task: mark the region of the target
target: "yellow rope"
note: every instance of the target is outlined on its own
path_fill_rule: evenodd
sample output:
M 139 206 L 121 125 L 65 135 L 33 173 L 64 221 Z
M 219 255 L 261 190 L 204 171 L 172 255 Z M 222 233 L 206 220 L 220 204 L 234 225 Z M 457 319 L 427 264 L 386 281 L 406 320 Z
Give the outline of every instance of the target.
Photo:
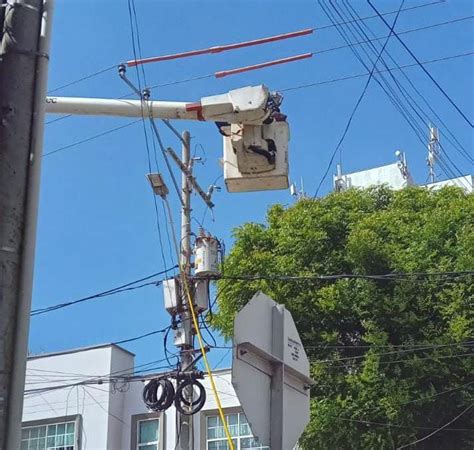
M 180 253 L 176 238 L 172 216 L 169 204 L 166 198 L 163 198 L 167 207 L 175 249 L 178 258 L 179 270 L 182 284 L 184 285 L 189 307 L 196 332 L 200 349 L 206 369 L 211 385 L 212 390 L 215 398 L 218 410 L 224 429 L 230 450 L 235 450 L 235 449 L 222 406 L 211 369 L 208 361 L 206 352 L 199 326 L 191 295 L 189 290 L 188 281 L 184 270 L 180 262 Z

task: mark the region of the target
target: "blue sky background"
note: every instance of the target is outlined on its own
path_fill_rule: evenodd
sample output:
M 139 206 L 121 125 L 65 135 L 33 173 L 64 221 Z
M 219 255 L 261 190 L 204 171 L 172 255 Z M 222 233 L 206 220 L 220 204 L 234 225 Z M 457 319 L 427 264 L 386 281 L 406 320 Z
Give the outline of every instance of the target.
M 143 131 L 140 123 L 83 144 L 44 157 L 39 218 L 33 308 L 39 308 L 89 295 L 162 270 L 153 200 L 145 177 L 148 167 Z M 316 28 L 314 35 L 251 48 L 145 66 L 148 84 L 160 84 L 344 44 L 335 28 L 320 29 L 330 23 L 315 1 L 136 1 L 143 57 L 227 44 L 312 27 Z M 133 57 L 126 0 L 57 0 L 52 43 L 49 90 Z M 121 340 L 169 325 L 169 318 L 162 306 L 161 288 L 148 287 L 31 318 L 30 351 L 34 353 L 54 351 Z M 283 107 L 291 126 L 290 159 L 292 180 L 304 179 L 306 191 L 312 196 L 323 174 L 352 109 L 368 77 L 286 91 Z M 346 173 L 396 161 L 393 153 L 399 148 L 406 152 L 411 173 L 419 184 L 427 179 L 426 150 L 377 84 L 372 81 L 343 144 L 341 158 Z M 217 80 L 212 78 L 153 89 L 153 99 L 192 101 L 239 87 L 263 83 L 275 90 L 366 72 L 348 48 L 316 55 L 312 59 Z M 288 191 L 231 194 L 224 191 L 216 194 L 215 223 L 207 216 L 205 226 L 230 246 L 232 229 L 247 221 L 264 222 L 267 207 L 274 203 L 292 204 Z M 401 36 L 422 62 L 473 51 L 473 19 Z M 472 121 L 473 115 L 473 57 L 469 56 L 427 65 L 431 73 Z M 131 119 L 75 117 L 46 124 L 45 153 L 127 123 Z M 218 161 L 222 154 L 222 141 L 213 123 L 175 122 L 177 129 L 190 129 L 197 155 L 206 157 L 206 164 L 195 167 L 201 186 L 207 186 L 222 173 Z M 395 30 L 400 31 L 473 15 L 474 1 L 453 0 L 401 13 Z M 418 67 L 406 71 L 472 156 L 472 131 Z M 53 93 L 66 96 L 117 97 L 130 92 L 113 70 Z M 163 336 L 154 336 L 124 346 L 137 354 L 137 365 L 163 357 Z M 387 48 L 400 65 L 414 62 L 393 37 Z M 451 147 L 446 146 L 449 155 L 463 173 L 472 173 L 472 167 Z M 379 0 L 374 3 L 383 12 L 397 10 L 399 1 Z M 378 18 L 366 22 L 377 35 L 385 36 L 388 31 Z M 161 126 L 164 143 L 180 151 L 179 141 Z M 361 16 L 373 15 L 366 1 L 352 1 Z M 198 197 L 194 199 L 194 216 L 201 221 L 204 208 Z M 331 190 L 331 175 L 320 189 L 322 196 Z M 214 365 L 224 356 L 222 349 L 210 354 Z M 177 198 L 170 196 L 177 224 L 179 219 Z M 405 1 L 405 7 L 428 2 Z M 171 265 L 166 237 L 164 253 Z M 159 204 L 161 227 L 165 227 L 162 209 Z

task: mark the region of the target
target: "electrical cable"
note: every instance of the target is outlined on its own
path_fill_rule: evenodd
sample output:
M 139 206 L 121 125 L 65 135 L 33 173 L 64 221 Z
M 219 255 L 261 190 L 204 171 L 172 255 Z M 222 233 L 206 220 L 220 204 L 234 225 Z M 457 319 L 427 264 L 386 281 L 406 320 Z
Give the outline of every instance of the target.
M 107 72 L 119 66 L 119 62 L 110 66 L 100 69 L 95 72 L 85 75 L 77 79 L 56 87 L 48 91 L 49 94 L 76 84 Z M 181 83 L 214 77 L 214 74 L 207 74 L 209 75 L 198 76 L 191 79 L 179 80 L 151 86 L 151 88 L 160 87 L 164 87 Z M 439 1 L 430 2 L 405 8 L 402 10 L 403 12 L 440 4 L 445 2 L 445 0 L 437 0 Z M 313 28 L 319 31 L 335 27 L 334 23 Z M 362 21 L 368 20 L 379 17 L 378 15 L 367 16 L 359 19 Z M 396 11 L 388 11 L 381 14 L 384 16 L 396 13 Z M 349 22 L 338 23 L 338 25 L 343 25 Z
M 347 274 L 325 275 L 305 275 L 301 276 L 285 275 L 273 275 L 269 276 L 265 275 L 223 275 L 217 278 L 227 280 L 250 281 L 258 280 L 281 281 L 332 281 L 344 279 L 360 279 L 386 281 L 418 281 L 427 279 L 433 282 L 433 277 L 441 278 L 441 281 L 448 280 L 455 280 L 462 277 L 470 277 L 474 275 L 474 271 L 455 271 L 453 272 L 405 272 L 381 274 L 374 275 L 368 274 Z M 215 277 L 208 277 L 202 276 L 203 279 L 215 279 Z
M 367 72 L 356 74 L 350 75 L 343 77 L 329 79 L 316 82 L 286 87 L 277 89 L 278 92 L 286 92 L 294 90 L 304 89 L 312 87 L 317 86 L 355 79 L 360 78 L 367 76 L 371 72 L 367 71 Z M 426 65 L 450 60 L 474 55 L 474 51 L 470 51 L 454 55 L 450 55 L 445 57 L 422 61 L 422 64 Z M 401 69 L 416 67 L 418 65 L 415 63 L 411 63 L 400 66 Z M 374 72 L 376 73 L 385 73 L 385 72 L 398 70 L 395 66 L 389 70 L 380 70 Z
M 448 135 L 446 138 L 459 153 L 470 162 L 474 162 L 474 160 L 452 132 L 436 111 L 421 92 L 417 88 L 410 78 L 390 54 L 388 50 L 386 50 L 386 54 L 400 71 L 404 78 L 409 84 L 414 91 L 421 99 L 426 106 L 436 118 L 445 128 Z M 372 42 L 376 39 L 371 39 L 363 32 L 362 27 L 366 28 L 371 35 L 375 37 L 375 33 L 364 22 L 360 22 L 362 25 L 357 22 L 357 27 L 361 30 L 365 37 L 367 42 Z M 360 19 L 360 16 L 350 2 L 344 0 L 344 3 L 351 17 Z M 403 90 L 410 100 L 416 104 L 415 100 L 410 95 L 397 81 L 393 76 L 392 76 L 398 87 Z M 423 113 L 424 117 L 423 121 L 432 123 L 433 122 L 428 115 L 419 105 L 417 105 L 421 112 Z M 454 20 L 457 22 L 464 20 L 472 19 L 474 16 L 468 16 Z M 454 23 L 451 20 L 442 24 Z M 384 66 L 388 69 L 388 65 L 384 62 Z M 398 32 L 398 36 L 404 33 L 402 32 Z M 454 142 L 448 137 L 451 136 Z M 372 45 L 373 49 L 376 48 Z
M 393 32 L 394 35 L 400 43 L 422 69 L 425 73 L 437 87 L 451 104 L 468 124 L 472 127 L 474 127 L 472 123 L 457 105 L 441 86 L 439 84 L 416 56 L 399 36 L 396 32 Z M 389 25 L 373 4 L 372 4 L 370 0 L 367 0 L 368 3 L 377 15 L 384 23 L 387 27 L 391 27 Z
M 43 308 L 33 309 L 31 312 L 31 316 L 38 315 L 53 311 L 91 300 L 111 295 L 133 289 L 138 289 L 147 286 L 160 284 L 163 280 L 158 280 L 133 287 L 136 284 L 150 279 L 163 274 L 166 274 L 179 267 L 175 266 L 164 270 L 116 287 L 108 290 L 75 300 L 61 303 Z
M 400 112 L 407 122 L 409 126 L 413 129 L 423 147 L 425 146 L 424 137 L 424 132 L 422 128 L 416 126 L 414 117 L 411 114 L 403 105 L 402 100 L 398 97 L 385 78 L 381 74 L 382 81 L 385 85 L 385 87 L 375 78 L 376 81 L 385 92 L 396 108 Z M 342 29 L 338 29 L 339 32 L 364 67 L 368 70 L 368 66 L 366 65 L 361 56 L 351 43 L 349 37 Z M 394 76 L 389 69 L 383 58 L 380 58 L 390 75 L 396 83 L 398 88 L 402 90 L 402 88 Z M 330 11 L 325 9 L 323 3 L 319 3 L 332 22 L 336 24 L 336 20 L 331 15 Z M 336 12 L 340 18 L 344 19 L 340 12 L 338 10 L 333 2 L 330 2 Z M 423 122 L 423 119 L 411 103 L 410 106 Z M 379 55 L 373 44 L 371 44 L 374 55 Z M 362 46 L 362 49 L 370 60 L 370 56 L 366 50 Z M 362 31 L 367 42 L 370 41 L 367 35 Z M 371 60 L 372 64 L 375 61 Z M 382 71 L 378 71 L 379 74 Z
M 314 194 L 313 198 L 316 198 L 319 191 L 322 185 L 328 174 L 333 162 L 336 155 L 349 129 L 356 112 L 366 92 L 371 81 L 378 62 L 385 48 L 388 43 L 391 36 L 394 32 L 394 28 L 398 20 L 399 15 L 404 3 L 404 0 L 402 0 L 401 4 L 398 10 L 397 14 L 391 27 L 390 32 L 376 60 L 373 65 L 368 78 L 360 95 L 348 119 L 347 123 L 343 132 L 333 152 L 329 162 L 323 176 L 320 181 Z M 322 6 L 322 2 L 323 1 L 319 0 L 320 5 Z
M 180 265 L 180 269 L 181 285 L 184 286 L 184 293 L 187 299 L 188 304 L 187 306 L 191 314 L 191 317 L 198 340 L 199 346 L 203 360 L 209 379 L 212 391 L 213 391 L 217 407 L 224 429 L 227 440 L 230 450 L 235 450 L 231 435 L 225 417 L 221 402 L 219 397 L 210 365 L 207 356 L 202 336 L 197 318 L 188 284 L 187 276 L 181 264 Z M 172 226 L 173 236 L 173 240 L 177 257 L 179 261 L 180 252 L 173 224 Z M 172 223 L 172 216 L 169 204 L 165 198 L 164 200 L 166 203 L 169 214 L 169 221 Z
M 389 71 L 390 76 L 400 91 L 410 107 L 423 124 L 434 122 L 397 79 L 394 73 Z M 412 88 L 422 99 L 428 106 L 430 110 L 435 112 L 424 97 L 412 82 L 403 69 L 400 69 L 401 73 L 408 82 Z M 358 22 L 355 26 L 366 40 L 370 42 L 369 36 L 365 32 L 362 27 L 365 27 L 373 36 L 374 34 L 368 26 L 362 22 L 362 26 Z M 353 18 L 356 17 L 360 17 L 357 12 L 347 0 L 344 0 L 343 3 L 348 11 L 349 15 Z M 415 122 L 414 118 L 404 107 L 401 100 L 398 99 L 400 107 L 405 110 L 403 116 L 410 116 L 411 122 Z M 459 153 L 465 157 L 467 153 L 463 147 L 460 149 L 448 138 L 452 145 Z M 418 136 L 424 148 L 423 137 L 422 139 L 423 130 L 420 125 L 418 128 Z M 387 55 L 397 68 L 401 68 L 387 50 L 386 50 Z M 462 177 L 462 174 L 453 161 L 450 159 L 448 154 L 445 154 L 451 163 L 451 165 L 456 168 Z M 369 46 L 374 54 L 377 54 L 377 50 L 374 44 L 370 43 Z M 387 70 L 388 66 L 383 57 L 381 61 Z M 452 135 L 455 141 L 460 145 L 458 141 L 448 128 L 446 129 Z M 387 85 L 387 86 L 394 96 L 395 95 L 394 91 Z M 436 117 L 440 119 L 439 115 L 435 113 Z M 386 83 L 389 83 L 385 80 L 382 80 Z M 473 158 L 467 158 L 468 160 Z
M 143 339 L 144 338 L 158 334 L 167 332 L 171 327 L 172 326 L 169 326 L 162 329 L 156 330 L 131 338 L 125 339 L 118 341 L 112 342 L 113 345 L 118 345 L 126 343 L 132 342 Z
M 189 416 L 195 414 L 201 410 L 205 403 L 206 399 L 206 390 L 202 384 L 197 380 L 192 378 L 188 378 L 181 382 L 180 382 L 177 388 L 175 397 L 174 402 L 176 408 L 181 414 Z M 192 389 L 194 393 L 195 386 L 198 390 L 198 396 L 196 400 L 187 401 L 186 394 L 186 389 Z
M 173 402 L 175 398 L 175 390 L 171 381 L 167 378 L 162 377 L 153 379 L 146 384 L 143 389 L 142 397 L 145 404 L 150 410 L 161 412 L 167 410 Z
M 362 73 L 324 80 L 312 83 L 290 86 L 277 89 L 280 92 L 290 92 L 296 90 L 305 89 L 313 87 L 361 78 L 367 76 L 371 72 Z M 105 131 L 73 143 L 56 148 L 43 154 L 43 157 L 63 151 L 96 139 L 124 128 L 128 127 L 141 121 L 141 118 L 124 125 L 109 129 Z M 429 60 L 421 61 L 424 65 L 447 61 L 454 59 L 462 58 L 474 55 L 474 51 L 472 51 Z M 380 70 L 373 72 L 377 74 L 381 73 L 414 67 L 418 65 L 416 63 L 403 65 L 398 68 L 394 67 L 387 70 Z M 60 120 L 66 117 L 62 117 L 54 120 Z
M 461 413 L 460 413 L 448 422 L 431 433 L 421 438 L 407 444 L 401 446 L 396 449 L 400 450 L 404 448 L 411 447 L 431 437 L 444 429 L 453 423 L 470 410 L 474 405 L 474 403 L 465 408 Z

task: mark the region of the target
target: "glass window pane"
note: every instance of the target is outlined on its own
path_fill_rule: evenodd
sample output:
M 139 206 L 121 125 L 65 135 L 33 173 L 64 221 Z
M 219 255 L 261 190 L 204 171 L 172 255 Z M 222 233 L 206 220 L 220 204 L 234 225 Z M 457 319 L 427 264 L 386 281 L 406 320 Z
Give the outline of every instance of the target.
M 55 445 L 58 446 L 63 446 L 64 444 L 64 435 L 58 435 L 57 437 L 56 435 Z
M 74 443 L 74 434 L 67 434 L 65 437 L 65 445 L 73 445 Z
M 154 420 L 148 420 L 139 422 L 139 436 L 138 443 L 145 443 L 154 442 L 158 441 L 158 424 L 159 420 L 158 419 Z
M 65 432 L 65 425 L 63 422 L 62 424 L 58 424 L 57 426 L 57 430 L 56 434 L 64 434 Z
M 43 426 L 39 428 L 39 437 L 45 437 L 46 435 L 46 426 Z
M 75 425 L 75 423 L 73 422 L 69 422 L 71 423 L 67 423 L 66 430 L 67 433 L 74 433 Z
M 139 445 L 139 450 L 157 450 L 157 444 L 148 444 L 146 445 Z
M 22 432 L 21 438 L 24 439 L 28 439 L 29 433 L 29 428 L 24 428 L 23 427 Z
M 51 436 L 47 438 L 47 446 L 48 448 L 56 446 L 55 445 L 55 437 L 53 436 Z
M 218 422 L 217 421 L 217 416 L 209 416 L 207 419 L 207 423 L 208 427 L 216 427 Z
M 227 421 L 229 425 L 234 425 L 238 424 L 238 414 L 230 414 L 225 417 L 227 417 Z
M 28 450 L 28 440 L 25 440 L 21 442 L 21 450 Z
M 48 427 L 47 434 L 48 436 L 52 436 L 56 435 L 56 425 L 49 425 Z
M 34 427 L 30 429 L 30 438 L 37 438 L 39 434 L 39 430 L 38 427 Z

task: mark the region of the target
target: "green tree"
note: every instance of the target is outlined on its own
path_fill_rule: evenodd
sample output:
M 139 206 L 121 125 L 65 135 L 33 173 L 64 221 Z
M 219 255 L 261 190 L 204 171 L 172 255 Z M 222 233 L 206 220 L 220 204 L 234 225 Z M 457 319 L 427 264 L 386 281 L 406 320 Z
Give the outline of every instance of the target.
M 356 279 L 288 281 L 272 280 L 230 281 L 225 276 L 256 275 L 266 277 L 293 275 L 418 273 L 471 271 L 474 265 L 473 197 L 455 188 L 445 188 L 436 192 L 420 188 L 410 188 L 395 192 L 382 187 L 368 190 L 351 190 L 316 200 L 302 200 L 289 207 L 278 205 L 269 208 L 266 225 L 248 223 L 234 230 L 235 242 L 225 262 L 223 279 L 219 281 L 219 310 L 211 323 L 228 338 L 232 337 L 233 317 L 259 289 L 291 310 L 311 362 L 312 376 L 316 383 L 311 392 L 311 420 L 300 442 L 303 449 L 391 449 L 400 447 L 430 434 L 474 404 L 472 347 L 473 319 L 470 307 L 473 296 L 472 276 L 445 279 L 439 276 L 411 277 L 404 281 Z M 431 449 L 470 449 L 474 447 L 473 428 L 474 406 L 449 426 L 410 448 Z

